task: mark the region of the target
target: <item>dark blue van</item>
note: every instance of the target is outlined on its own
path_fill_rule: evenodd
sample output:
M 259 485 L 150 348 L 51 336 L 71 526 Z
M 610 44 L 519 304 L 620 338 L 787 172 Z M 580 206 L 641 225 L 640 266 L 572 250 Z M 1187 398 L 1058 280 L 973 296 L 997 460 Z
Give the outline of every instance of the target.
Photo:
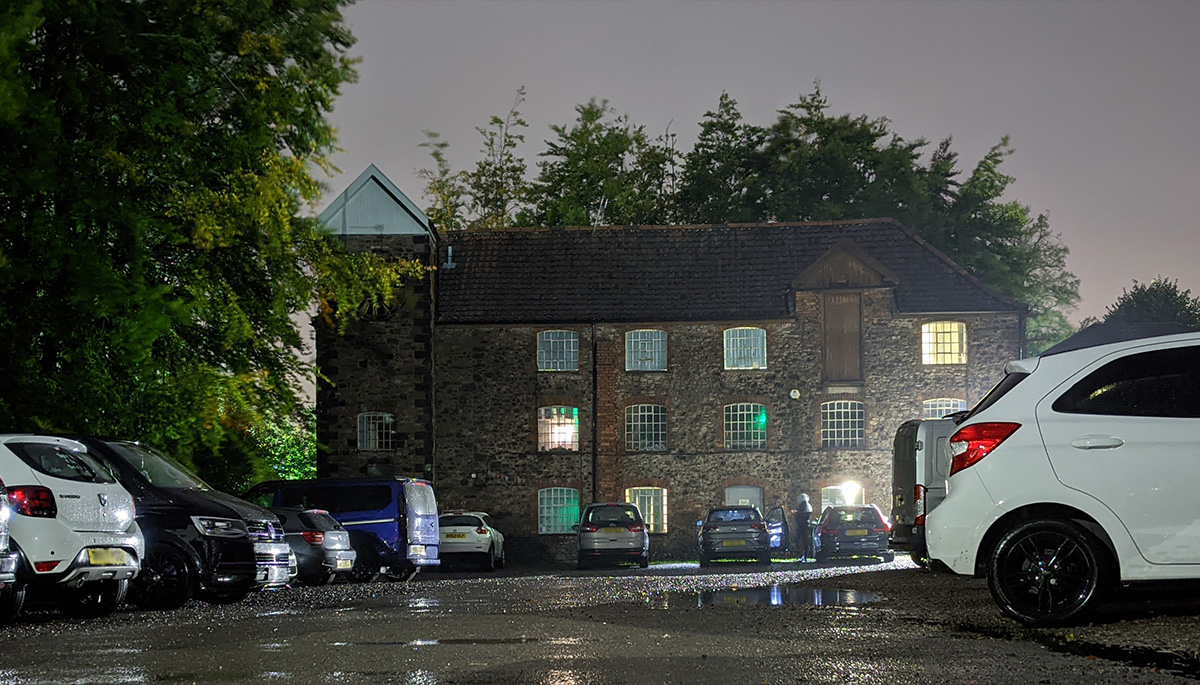
M 394 579 L 410 580 L 422 567 L 439 565 L 439 534 L 437 505 L 432 485 L 424 479 L 380 476 L 376 477 L 268 481 L 257 484 L 245 495 L 248 500 L 262 507 L 297 507 L 326 510 L 350 533 L 351 545 L 358 554 L 351 577 L 363 582 L 372 580 L 382 572 Z

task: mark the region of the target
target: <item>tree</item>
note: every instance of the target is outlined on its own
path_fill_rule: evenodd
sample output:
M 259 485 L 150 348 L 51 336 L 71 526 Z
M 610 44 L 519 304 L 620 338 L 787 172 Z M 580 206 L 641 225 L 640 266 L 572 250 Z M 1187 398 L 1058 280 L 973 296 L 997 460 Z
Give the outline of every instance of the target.
M 280 0 L 270 3 L 164 1 L 79 3 L 65 0 L 29 0 L 0 14 L 0 221 L 0 337 L 6 344 L 0 359 L 0 425 L 11 431 L 77 431 L 135 438 L 166 448 L 220 486 L 256 469 L 249 430 L 290 420 L 298 411 L 295 379 L 312 371 L 295 354 L 304 344 L 290 316 L 318 299 L 325 319 L 339 327 L 373 303 L 394 301 L 398 286 L 422 273 L 417 265 L 346 253 L 335 239 L 300 211 L 320 194 L 311 169 L 324 166 L 335 136 L 326 116 L 340 87 L 355 76 L 339 0 Z
M 626 115 L 617 116 L 606 101 L 593 100 L 576 106 L 577 120 L 573 126 L 551 125 L 557 140 L 546 141 L 545 161 L 539 163 L 540 173 L 533 189 L 532 212 L 523 218 L 541 226 L 578 226 L 612 224 L 659 224 L 669 222 L 672 203 L 671 166 L 676 156 L 668 135 L 650 140 L 643 127 L 630 125 Z
M 511 227 L 517 214 L 525 207 L 530 190 L 530 184 L 526 178 L 527 167 L 524 159 L 516 156 L 515 148 L 526 140 L 520 130 L 529 127 L 517 109 L 525 100 L 525 87 L 518 88 L 515 102 L 505 117 L 492 116 L 488 128 L 477 127 L 476 131 L 484 138 L 484 146 L 481 150 L 482 157 L 473 171 L 466 174 L 466 192 L 469 197 L 468 208 L 474 215 L 469 228 L 500 229 Z
M 754 191 L 759 188 L 756 173 L 764 133 L 761 128 L 743 123 L 736 101 L 726 93 L 721 93 L 716 111 L 706 111 L 695 146 L 684 161 L 678 197 L 678 216 L 685 223 L 699 224 L 746 222 L 757 220 L 761 215 L 761 197 Z
M 1180 290 L 1177 280 L 1160 276 L 1147 283 L 1141 283 L 1134 279 L 1132 288 L 1124 289 L 1115 302 L 1108 306 L 1103 321 L 1114 323 L 1141 323 L 1174 322 L 1187 326 L 1200 328 L 1200 297 L 1193 297 L 1189 289 Z
M 435 228 L 442 231 L 450 231 L 461 230 L 467 226 L 463 215 L 466 203 L 466 180 L 464 172 L 452 172 L 450 165 L 444 154 L 450 143 L 441 139 L 440 133 L 425 130 L 426 141 L 419 146 L 428 149 L 435 165 L 434 169 L 423 168 L 417 172 L 417 176 L 426 182 L 424 195 L 432 203 L 426 207 L 425 211 Z

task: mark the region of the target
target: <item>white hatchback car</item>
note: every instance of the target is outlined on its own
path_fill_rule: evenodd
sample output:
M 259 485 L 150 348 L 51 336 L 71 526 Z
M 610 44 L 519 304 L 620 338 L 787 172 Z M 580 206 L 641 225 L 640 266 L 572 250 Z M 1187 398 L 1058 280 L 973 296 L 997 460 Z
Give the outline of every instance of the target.
M 19 605 L 28 588 L 54 599 L 65 614 L 82 618 L 94 618 L 109 614 L 123 601 L 129 581 L 138 573 L 144 553 L 144 538 L 136 522 L 133 499 L 112 474 L 78 442 L 65 438 L 30 435 L 0 435 L 0 479 L 5 483 L 12 512 L 10 523 L 11 541 L 20 558 L 16 582 L 0 592 L 7 593 L 0 605 Z
M 503 535 L 495 527 L 490 516 L 484 512 L 470 511 L 452 511 L 441 514 L 438 521 L 440 540 L 439 558 L 445 563 L 463 557 L 478 558 L 483 569 L 489 571 L 506 566 L 506 554 Z
M 1120 582 L 1200 578 L 1200 502 L 1195 493 L 1200 471 L 1200 332 L 1124 340 L 1088 347 L 1067 343 L 1039 357 L 1008 363 L 1005 376 L 962 421 L 950 439 L 952 458 L 946 499 L 927 517 L 928 550 L 935 565 L 958 573 L 987 577 L 993 596 L 1005 614 L 1028 625 L 1051 625 L 1080 620 L 1104 593 Z

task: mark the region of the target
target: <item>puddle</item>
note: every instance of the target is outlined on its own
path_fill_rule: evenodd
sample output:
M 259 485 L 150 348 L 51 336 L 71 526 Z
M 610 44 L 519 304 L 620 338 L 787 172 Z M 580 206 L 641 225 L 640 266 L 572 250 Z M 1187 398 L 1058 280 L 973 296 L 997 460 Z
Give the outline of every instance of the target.
M 854 606 L 880 601 L 880 597 L 873 593 L 852 590 L 828 589 L 782 585 L 771 585 L 762 587 L 721 589 L 696 592 L 679 592 L 667 593 L 666 609 L 684 606 L 708 607 L 723 606 L 747 606 L 752 605 L 775 606 L 793 605 L 804 606 Z

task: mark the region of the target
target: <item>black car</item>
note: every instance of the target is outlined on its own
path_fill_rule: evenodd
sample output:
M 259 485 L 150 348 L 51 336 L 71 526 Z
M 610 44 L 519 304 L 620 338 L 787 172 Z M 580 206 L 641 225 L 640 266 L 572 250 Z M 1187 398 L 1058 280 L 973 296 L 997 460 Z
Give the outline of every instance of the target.
M 256 589 L 286 586 L 288 579 L 289 549 L 283 538 L 283 530 L 274 513 L 214 489 L 177 462 L 150 447 L 135 442 L 106 440 L 85 436 L 68 436 L 86 445 L 90 453 L 100 457 L 136 502 L 136 519 L 146 539 L 146 555 L 140 572 L 131 583 L 128 600 L 144 608 L 171 609 L 180 607 L 193 597 L 217 604 L 237 602 Z
M 889 548 L 890 526 L 876 505 L 863 505 L 846 505 L 827 507 L 823 512 L 813 532 L 815 556 L 818 562 L 824 562 L 833 557 L 872 556 L 879 557 L 885 562 L 894 561 L 894 552 Z
M 351 547 L 349 532 L 325 510 L 278 507 L 270 510 L 281 520 L 285 534 L 285 539 L 296 556 L 298 564 L 298 582 L 305 585 L 325 585 L 331 583 L 338 574 L 350 575 L 357 555 Z

